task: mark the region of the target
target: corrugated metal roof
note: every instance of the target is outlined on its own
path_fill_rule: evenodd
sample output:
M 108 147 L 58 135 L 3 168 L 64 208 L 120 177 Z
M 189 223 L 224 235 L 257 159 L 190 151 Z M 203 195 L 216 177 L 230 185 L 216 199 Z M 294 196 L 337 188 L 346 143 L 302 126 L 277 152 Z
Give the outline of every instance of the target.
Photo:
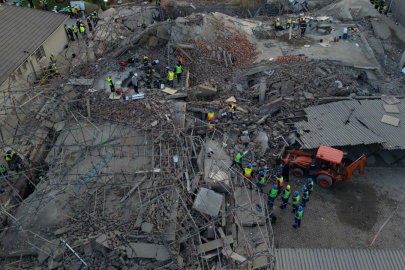
M 358 101 L 354 100 L 352 101 L 342 101 L 306 108 L 305 111 L 308 117 L 308 121 L 296 122 L 297 131 L 304 131 L 300 138 L 303 144 L 303 148 L 308 149 L 317 148 L 321 145 L 332 146 L 338 146 L 381 143 L 385 149 L 405 149 L 405 117 L 405 101 L 397 104 L 400 114 L 386 113 L 383 106 L 385 102 L 381 100 L 366 100 Z M 388 115 L 401 119 L 398 127 L 381 122 L 383 115 Z M 349 118 L 349 123 L 345 123 Z
M 49 11 L 36 10 L 29 8 L 10 6 L 4 4 L 0 6 L 0 24 L 2 27 L 2 33 L 0 41 L 0 85 L 41 45 L 66 19 L 67 15 L 56 14 Z M 24 53 L 25 51 L 29 53 Z
M 380 250 L 358 249 L 284 249 L 276 249 L 276 257 L 275 270 L 384 270 L 401 270 L 405 269 L 405 250 Z

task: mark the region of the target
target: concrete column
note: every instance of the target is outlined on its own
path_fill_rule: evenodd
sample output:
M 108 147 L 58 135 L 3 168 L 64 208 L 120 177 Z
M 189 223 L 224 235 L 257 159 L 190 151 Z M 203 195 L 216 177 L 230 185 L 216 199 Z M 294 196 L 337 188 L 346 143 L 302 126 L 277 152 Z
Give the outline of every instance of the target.
M 265 99 L 266 85 L 266 78 L 264 77 L 262 77 L 260 83 L 259 98 L 259 102 L 263 103 Z
M 404 67 L 405 65 L 405 49 L 403 53 L 403 54 L 399 63 L 400 72 Z

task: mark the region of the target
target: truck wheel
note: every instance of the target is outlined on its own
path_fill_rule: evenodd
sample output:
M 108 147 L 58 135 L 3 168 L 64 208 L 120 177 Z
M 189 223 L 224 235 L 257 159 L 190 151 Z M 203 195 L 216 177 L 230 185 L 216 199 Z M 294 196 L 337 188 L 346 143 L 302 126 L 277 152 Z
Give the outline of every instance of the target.
M 318 185 L 324 188 L 328 188 L 332 186 L 333 180 L 332 182 L 332 178 L 327 175 L 319 175 L 316 179 Z
M 304 174 L 302 169 L 298 168 L 295 168 L 293 171 L 293 175 L 296 177 L 303 177 Z

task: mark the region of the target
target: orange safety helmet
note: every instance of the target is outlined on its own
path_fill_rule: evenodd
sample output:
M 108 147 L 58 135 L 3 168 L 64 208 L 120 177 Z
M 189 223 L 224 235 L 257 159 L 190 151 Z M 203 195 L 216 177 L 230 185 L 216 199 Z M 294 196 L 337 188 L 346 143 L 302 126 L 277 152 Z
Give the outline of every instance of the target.
M 290 161 L 287 159 L 282 160 L 286 163 L 288 163 Z
M 110 79 L 112 76 L 113 75 L 109 75 Z
M 232 104 L 230 103 L 228 103 L 228 106 L 232 106 Z

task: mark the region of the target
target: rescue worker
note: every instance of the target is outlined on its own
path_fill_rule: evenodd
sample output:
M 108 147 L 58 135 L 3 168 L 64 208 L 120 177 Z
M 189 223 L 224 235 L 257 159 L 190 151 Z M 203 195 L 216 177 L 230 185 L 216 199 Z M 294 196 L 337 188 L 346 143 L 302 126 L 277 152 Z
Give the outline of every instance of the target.
M 50 56 L 50 60 L 53 64 L 55 62 L 55 58 L 52 52 Z
M 147 89 L 151 89 L 152 83 L 151 79 L 150 74 L 147 74 L 146 76 L 146 80 L 145 81 Z
M 1 164 L 0 167 L 0 174 L 3 178 L 4 176 L 6 180 L 10 177 L 12 176 L 8 175 L 8 173 L 7 169 L 5 165 Z
M 70 38 L 71 41 L 74 41 L 74 34 L 72 29 L 68 26 L 68 31 Z
M 293 196 L 292 201 L 292 213 L 295 213 L 297 211 L 300 199 L 300 196 L 298 191 L 295 191 L 295 196 Z
M 144 56 L 143 62 L 143 66 L 145 70 L 148 68 L 149 68 L 149 64 L 148 57 L 146 56 Z
M 86 34 L 85 31 L 85 28 L 83 24 L 80 24 L 80 28 L 79 28 L 82 35 L 83 40 Z
M 92 26 L 90 18 L 91 17 L 87 17 L 87 22 L 89 29 L 90 32 L 92 32 Z
M 307 26 L 306 20 L 304 18 L 301 23 L 301 35 L 303 36 L 305 33 Z
M 68 28 L 67 24 L 64 24 L 64 26 L 65 32 L 69 40 L 69 38 Z
M 279 17 L 276 21 L 275 25 L 276 31 L 280 31 L 283 30 L 283 29 L 280 22 Z
M 275 198 L 277 197 L 278 190 L 277 189 L 277 185 L 275 185 L 274 184 L 273 189 L 270 190 L 268 194 L 268 205 L 270 208 L 273 207 Z
M 257 187 L 261 194 L 262 192 L 263 194 L 263 189 L 265 182 L 265 178 L 264 173 L 263 171 L 259 171 L 259 176 L 258 178 Z
M 288 16 L 287 20 L 286 29 L 289 29 L 291 26 L 292 20 L 290 16 Z
M 210 121 L 214 120 L 215 118 L 213 110 L 210 110 L 208 114 L 207 115 L 207 120 Z
M 377 8 L 377 11 L 380 5 L 381 1 L 382 0 L 374 0 L 374 5 L 376 10 Z
M 289 182 L 289 177 L 290 167 L 289 160 L 287 159 L 283 159 L 284 163 L 282 171 L 282 175 L 285 181 L 285 182 Z
M 70 6 L 69 6 L 65 9 L 70 18 L 72 18 L 72 14 Z
M 244 169 L 244 177 L 248 178 L 249 185 L 249 189 L 252 189 L 252 184 L 250 180 L 253 176 L 253 172 L 251 163 L 250 163 L 246 166 L 248 167 Z
M 181 63 L 180 64 L 180 66 L 183 66 L 183 58 L 179 56 L 176 56 L 177 62 Z
M 128 65 L 129 63 L 128 67 L 131 67 L 135 62 L 136 61 L 135 58 L 129 58 L 127 61 Z
M 167 22 L 171 21 L 171 18 L 170 17 L 166 19 Z
M 94 25 L 95 28 L 97 25 L 98 15 L 98 11 L 97 13 L 96 9 L 95 7 L 92 14 L 92 18 Z
M 161 6 L 161 0 L 156 0 L 156 6 Z
M 132 82 L 135 93 L 139 93 L 138 90 L 138 77 L 137 79 L 138 74 L 137 73 L 134 73 L 133 77 L 132 75 Z
M 301 206 L 300 205 L 295 215 L 295 224 L 292 226 L 295 228 L 300 228 L 301 222 L 303 215 L 303 207 Z
M 285 209 L 287 206 L 288 201 L 291 194 L 291 189 L 290 185 L 287 185 L 286 189 L 283 192 L 282 201 L 282 205 L 280 207 L 281 209 Z
M 228 103 L 229 112 L 229 116 L 226 118 L 230 119 L 229 118 L 233 120 L 237 119 L 236 118 L 235 109 L 235 105 L 234 105 L 230 103 Z
M 19 172 L 20 165 L 22 167 L 22 161 L 18 154 L 16 154 L 16 152 L 10 149 L 6 152 L 5 159 L 6 161 L 10 170 L 11 170 L 12 166 L 14 165 L 16 171 Z
M 236 156 L 233 162 L 230 167 L 233 167 L 235 164 L 239 165 L 239 166 L 243 172 L 242 162 L 242 158 L 244 154 L 243 150 L 242 152 L 241 150 Z
M 107 78 L 108 84 L 110 87 L 111 93 L 115 92 L 115 89 L 114 84 L 112 80 L 112 75 L 109 75 L 109 76 L 108 80 Z
M 79 40 L 78 37 L 78 28 L 74 25 L 72 25 L 72 28 L 75 35 L 77 39 L 78 40 Z
M 39 1 L 39 5 L 40 5 L 42 10 L 45 10 L 43 1 L 41 0 Z
M 278 192 L 277 196 L 279 196 L 280 192 L 281 193 L 284 182 L 284 179 L 280 172 L 277 172 L 277 180 Z
M 312 178 L 309 178 L 308 181 L 307 187 L 309 194 L 309 198 L 310 197 L 312 192 L 314 188 L 314 186 Z M 309 199 L 308 197 L 308 202 L 309 200 Z
M 176 71 L 177 79 L 177 83 L 180 84 L 181 76 L 183 72 L 182 69 L 182 67 L 179 62 L 176 62 Z
M 172 68 L 170 68 L 168 73 L 168 77 L 167 81 L 168 81 L 171 88 L 175 87 L 174 86 L 173 79 L 174 81 L 174 73 Z
M 301 13 L 298 19 L 298 28 L 301 28 L 301 24 L 303 20 L 304 19 L 302 14 Z
M 82 23 L 80 19 L 79 18 L 76 22 L 77 29 L 79 29 L 80 31 L 80 26 Z
M 309 199 L 309 194 L 308 190 L 306 186 L 305 186 L 302 188 L 303 192 L 302 202 L 301 204 L 304 208 Z
M 78 18 L 77 12 L 75 8 L 73 7 L 71 8 L 72 16 L 75 16 L 73 17 Z
M 209 136 L 211 136 L 213 134 L 216 122 L 216 120 L 213 120 L 209 122 Z

